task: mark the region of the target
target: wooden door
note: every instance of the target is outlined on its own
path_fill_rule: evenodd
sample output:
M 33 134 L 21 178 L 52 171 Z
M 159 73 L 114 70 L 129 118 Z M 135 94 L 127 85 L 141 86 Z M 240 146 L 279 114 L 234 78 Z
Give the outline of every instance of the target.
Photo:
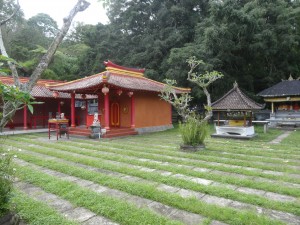
M 120 107 L 119 103 L 115 102 L 111 104 L 111 111 L 110 109 L 111 115 L 110 114 L 111 125 L 113 127 L 120 127 Z

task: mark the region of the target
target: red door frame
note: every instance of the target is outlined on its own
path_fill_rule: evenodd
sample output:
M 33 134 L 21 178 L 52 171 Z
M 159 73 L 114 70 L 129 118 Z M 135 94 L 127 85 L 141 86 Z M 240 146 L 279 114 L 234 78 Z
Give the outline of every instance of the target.
M 120 127 L 120 104 L 117 102 L 113 102 L 112 104 L 111 102 L 110 111 L 110 123 L 111 127 Z

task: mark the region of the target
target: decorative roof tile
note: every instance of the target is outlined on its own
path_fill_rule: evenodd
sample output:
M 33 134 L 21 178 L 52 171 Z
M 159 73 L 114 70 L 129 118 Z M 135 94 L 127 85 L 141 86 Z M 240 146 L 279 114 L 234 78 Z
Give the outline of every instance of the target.
M 161 92 L 164 88 L 165 84 L 149 79 L 143 76 L 144 69 L 137 69 L 122 67 L 112 63 L 110 61 L 105 63 L 107 65 L 106 69 L 107 71 L 87 77 L 69 82 L 61 84 L 55 84 L 47 85 L 48 89 L 64 92 L 68 92 L 75 91 L 78 93 L 95 93 L 102 88 L 104 84 L 117 88 L 121 88 L 126 89 L 133 91 L 142 91 Z M 190 88 L 181 88 L 173 87 L 177 93 L 185 93 L 190 92 Z
M 262 91 L 257 94 L 258 96 L 267 97 L 274 97 L 293 96 L 300 96 L 300 80 L 294 80 L 288 79 L 290 80 L 285 80 L 280 82 L 273 86 Z
M 245 95 L 238 87 L 237 83 L 235 83 L 233 88 L 222 97 L 218 100 L 213 103 L 212 104 L 212 109 L 215 111 L 224 111 L 231 110 L 242 111 L 255 110 L 259 110 L 263 108 L 263 105 L 257 103 Z
M 33 88 L 31 92 L 30 91 L 31 96 L 35 97 L 36 98 L 53 98 L 53 91 L 49 90 L 46 86 L 48 84 L 57 84 L 64 83 L 64 81 L 60 81 L 50 80 L 40 79 L 37 83 Z M 12 77 L 8 76 L 0 76 L 0 82 L 10 86 L 14 85 L 14 81 Z M 59 92 L 59 98 L 64 99 L 68 99 L 70 98 L 70 94 L 66 93 Z M 29 81 L 29 78 L 27 77 L 20 77 L 20 81 L 21 83 L 25 83 Z M 80 95 L 76 95 L 75 98 L 80 99 L 81 97 Z

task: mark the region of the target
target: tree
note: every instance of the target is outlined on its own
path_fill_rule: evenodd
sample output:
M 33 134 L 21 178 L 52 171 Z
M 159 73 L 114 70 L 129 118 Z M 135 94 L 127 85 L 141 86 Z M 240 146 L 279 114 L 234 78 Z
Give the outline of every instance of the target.
M 42 74 L 47 68 L 53 57 L 59 45 L 63 39 L 66 35 L 70 27 L 72 21 L 78 12 L 84 11 L 90 4 L 90 3 L 84 0 L 78 0 L 76 4 L 70 12 L 68 16 L 64 18 L 63 25 L 61 29 L 57 34 L 47 51 L 41 59 L 37 66 L 32 73 L 28 82 L 23 84 L 20 82 L 17 67 L 13 62 L 8 62 L 14 81 L 16 87 L 20 89 L 21 91 L 30 92 L 35 85 Z M 9 15 L 4 18 L 0 21 L 0 48 L 1 54 L 8 57 L 8 55 L 4 43 L 2 33 L 2 26 L 8 23 L 14 16 L 18 12 L 19 8 L 18 1 L 17 6 L 13 12 Z M 15 110 L 14 103 L 4 105 L 1 119 L 0 124 L 5 126 L 5 124 L 9 121 L 10 115 L 15 113 Z M 11 113 L 12 109 L 14 112 Z
M 223 77 L 221 73 L 216 71 L 206 72 L 202 74 L 198 74 L 195 70 L 199 65 L 204 65 L 204 62 L 202 60 L 198 60 L 194 57 L 190 57 L 187 62 L 190 68 L 188 75 L 187 80 L 194 83 L 203 90 L 206 96 L 207 100 L 207 105 L 205 106 L 206 114 L 204 118 L 199 115 L 195 111 L 191 110 L 189 104 L 192 98 L 188 93 L 177 96 L 177 94 L 172 86 L 177 82 L 168 79 L 166 85 L 160 96 L 164 100 L 170 103 L 177 111 L 179 115 L 183 117 L 184 121 L 184 124 L 180 124 L 180 131 L 185 145 L 190 145 L 195 146 L 203 143 L 206 136 L 207 131 L 206 127 L 207 123 L 210 119 L 212 117 L 211 100 L 210 94 L 207 89 L 210 84 Z

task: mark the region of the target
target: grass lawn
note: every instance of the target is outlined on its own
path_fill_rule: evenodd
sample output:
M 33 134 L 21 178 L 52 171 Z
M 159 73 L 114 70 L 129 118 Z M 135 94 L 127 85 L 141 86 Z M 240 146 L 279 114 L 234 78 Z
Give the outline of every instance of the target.
M 81 207 L 118 224 L 179 224 L 190 223 L 178 218 L 179 213 L 190 213 L 185 215 L 201 215 L 201 224 L 217 224 L 217 221 L 227 224 L 300 224 L 300 147 L 300 131 L 292 131 L 290 135 L 279 144 L 270 144 L 269 142 L 284 132 L 279 130 L 269 130 L 268 134 L 263 133 L 262 127 L 257 127 L 258 136 L 252 140 L 245 141 L 241 140 L 206 138 L 206 149 L 196 153 L 187 153 L 179 151 L 179 146 L 181 139 L 177 129 L 156 133 L 109 140 L 100 140 L 79 139 L 71 137 L 70 140 L 49 141 L 46 134 L 19 135 L 7 137 L 4 141 L 5 148 L 10 148 L 18 157 L 14 164 L 17 179 L 24 183 L 28 183 L 69 202 L 76 207 Z M 11 204 L 28 224 L 77 224 L 77 222 L 63 216 L 44 202 L 37 201 L 16 188 Z M 152 208 L 154 204 L 177 210 L 177 215 Z M 95 185 L 107 191 L 99 192 L 92 190 Z M 137 202 L 132 201 L 136 198 L 141 199 Z M 110 190 L 116 190 L 119 196 Z M 148 203 L 141 206 L 141 201 Z M 83 181 L 90 185 L 82 185 Z M 72 180 L 75 176 L 77 183 Z

